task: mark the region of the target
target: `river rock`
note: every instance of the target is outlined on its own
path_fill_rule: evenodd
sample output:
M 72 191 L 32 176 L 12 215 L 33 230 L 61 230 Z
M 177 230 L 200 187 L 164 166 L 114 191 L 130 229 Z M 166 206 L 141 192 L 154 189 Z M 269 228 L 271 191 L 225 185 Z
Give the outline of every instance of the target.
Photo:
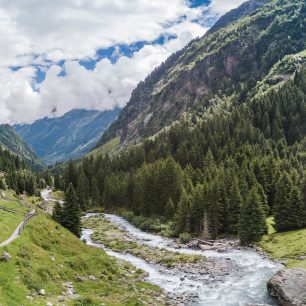
M 273 277 L 269 280 L 267 286 L 269 294 L 274 297 L 277 297 L 279 301 L 281 306 L 306 306 L 306 269 L 298 268 L 292 269 L 285 269 L 280 271 Z

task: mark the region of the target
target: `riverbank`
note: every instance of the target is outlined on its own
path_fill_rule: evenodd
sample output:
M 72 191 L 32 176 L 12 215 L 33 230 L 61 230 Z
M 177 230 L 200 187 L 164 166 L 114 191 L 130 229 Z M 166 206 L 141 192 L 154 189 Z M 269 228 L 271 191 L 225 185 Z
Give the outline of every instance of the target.
M 273 259 L 281 262 L 288 268 L 302 268 L 306 269 L 306 229 L 302 229 L 300 230 L 292 231 L 280 233 L 272 233 L 264 236 L 258 246 Z
M 163 288 L 169 297 L 185 305 L 194 305 L 194 304 L 215 306 L 226 305 L 256 305 L 260 304 L 271 305 L 277 305 L 276 301 L 269 297 L 266 288 L 266 283 L 282 266 L 265 258 L 252 249 L 246 248 L 234 248 L 220 252 L 214 250 L 208 251 L 198 251 L 188 248 L 178 248 L 173 239 L 165 238 L 144 232 L 136 228 L 120 217 L 113 215 L 106 215 L 102 218 L 97 214 L 87 214 L 85 226 L 92 226 L 91 232 L 86 234 L 88 242 L 95 243 L 89 240 L 87 236 L 91 236 L 93 240 L 98 240 L 101 248 L 106 242 L 109 254 L 118 258 L 127 260 L 138 267 L 143 269 L 149 273 L 147 280 Z M 148 249 L 153 248 L 155 253 L 163 249 L 168 252 L 186 255 L 201 255 L 202 259 L 195 262 L 186 262 L 180 263 L 176 261 L 169 266 L 158 261 L 159 253 L 155 254 L 152 259 L 146 255 Z M 102 232 L 108 230 L 109 225 L 111 229 L 107 235 Z M 116 243 L 112 244 L 111 239 L 115 239 Z M 138 251 L 140 245 L 141 250 L 145 249 L 146 251 Z M 96 221 L 88 221 L 93 218 Z M 132 246 L 132 250 L 126 247 Z M 135 253 L 134 245 L 137 251 Z

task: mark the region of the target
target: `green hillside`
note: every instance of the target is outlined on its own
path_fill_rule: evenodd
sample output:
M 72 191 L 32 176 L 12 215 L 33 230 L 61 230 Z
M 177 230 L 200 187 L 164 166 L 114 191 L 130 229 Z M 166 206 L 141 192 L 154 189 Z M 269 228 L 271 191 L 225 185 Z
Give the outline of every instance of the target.
M 0 146 L 14 153 L 20 157 L 32 168 L 37 170 L 41 170 L 43 167 L 42 161 L 38 158 L 36 154 L 30 146 L 18 135 L 16 133 L 12 127 L 8 125 L 0 125 Z
M 18 306 L 23 305 L 46 305 L 47 302 L 51 302 L 55 305 L 101 305 L 102 301 L 106 305 L 138 305 L 139 299 L 145 301 L 149 299 L 153 301 L 160 293 L 159 289 L 145 283 L 141 281 L 142 273 L 126 263 L 118 263 L 106 255 L 104 251 L 87 246 L 81 241 L 44 214 L 32 219 L 20 237 L 7 247 L 0 249 L 0 254 L 6 251 L 13 257 L 7 262 L 0 262 L 0 305 Z M 67 281 L 72 283 L 77 295 L 73 296 L 64 295 L 64 300 L 59 303 Z M 45 296 L 37 294 L 41 289 L 45 289 Z M 141 288 L 150 288 L 150 294 Z M 156 300 L 155 305 L 160 304 Z

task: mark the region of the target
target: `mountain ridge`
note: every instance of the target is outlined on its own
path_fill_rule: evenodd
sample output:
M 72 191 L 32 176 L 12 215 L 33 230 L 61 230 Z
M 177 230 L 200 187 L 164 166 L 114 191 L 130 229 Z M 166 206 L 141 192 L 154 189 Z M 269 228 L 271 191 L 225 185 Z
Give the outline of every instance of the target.
M 0 144 L 3 148 L 8 150 L 8 151 L 12 152 L 20 157 L 32 168 L 38 170 L 43 168 L 43 164 L 32 148 L 25 142 L 23 138 L 18 135 L 10 125 L 0 125 Z
M 254 12 L 218 30 L 190 43 L 183 52 L 171 57 L 142 82 L 137 87 L 133 92 L 130 100 L 118 118 L 105 133 L 99 143 L 101 145 L 116 137 L 121 137 L 121 148 L 139 142 L 144 138 L 154 135 L 164 127 L 181 118 L 182 114 L 200 106 L 204 108 L 208 107 L 213 99 L 218 98 L 229 97 L 237 91 L 242 92 L 241 101 L 246 93 L 267 75 L 275 63 L 287 55 L 297 53 L 303 50 L 305 37 L 305 25 L 302 21 L 301 14 L 305 15 L 305 3 L 298 1 L 292 3 L 279 0 L 273 0 Z M 279 49 L 277 54 L 272 50 Z
M 105 129 L 116 119 L 120 111 L 119 107 L 113 110 L 104 111 L 77 109 L 68 112 L 62 116 L 57 118 L 50 118 L 46 117 L 38 120 L 31 124 L 15 125 L 14 128 L 33 148 L 42 159 L 48 164 L 67 160 L 70 158 L 78 158 L 86 154 L 96 143 L 100 138 Z

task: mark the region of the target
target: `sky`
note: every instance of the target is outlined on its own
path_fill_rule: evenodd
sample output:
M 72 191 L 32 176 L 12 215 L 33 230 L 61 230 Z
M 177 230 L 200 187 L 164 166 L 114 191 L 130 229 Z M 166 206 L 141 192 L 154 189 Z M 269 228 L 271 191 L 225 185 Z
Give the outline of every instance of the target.
M 192 39 L 202 36 L 221 15 L 241 4 L 245 0 L 51 0 L 0 0 L 0 123 L 29 123 L 46 116 L 60 116 L 72 109 L 78 108 L 87 109 L 108 110 L 117 107 L 124 107 L 128 101 L 132 91 L 152 70 L 166 60 L 168 56 L 184 47 Z

